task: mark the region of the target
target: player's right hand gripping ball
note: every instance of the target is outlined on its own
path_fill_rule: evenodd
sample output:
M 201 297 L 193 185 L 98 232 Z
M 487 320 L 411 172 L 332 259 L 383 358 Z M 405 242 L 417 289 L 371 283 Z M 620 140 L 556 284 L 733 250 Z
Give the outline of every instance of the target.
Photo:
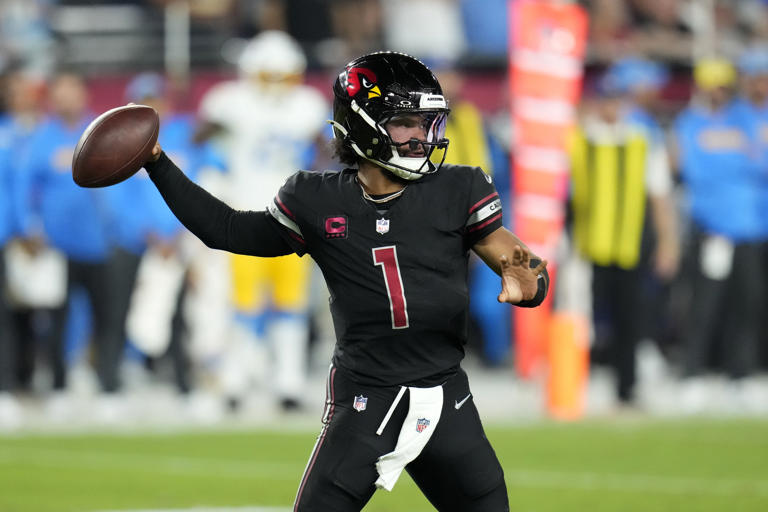
M 88 126 L 81 136 L 74 153 L 72 167 L 74 181 L 81 187 L 105 187 L 121 182 L 134 174 L 148 161 L 152 158 L 152 151 L 157 141 L 159 130 L 159 117 L 157 112 L 150 106 L 132 104 L 115 108 L 103 113 Z

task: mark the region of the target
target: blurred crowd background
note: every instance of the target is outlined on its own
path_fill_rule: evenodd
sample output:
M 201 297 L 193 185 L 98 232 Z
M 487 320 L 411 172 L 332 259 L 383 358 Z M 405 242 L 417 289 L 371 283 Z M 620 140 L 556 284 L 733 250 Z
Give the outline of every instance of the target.
M 184 421 L 213 422 L 266 410 L 293 415 L 322 400 L 322 378 L 334 343 L 326 289 L 308 257 L 261 261 L 209 251 L 187 233 L 169 212 L 144 171 L 121 185 L 104 189 L 79 189 L 71 179 L 71 158 L 80 134 L 101 111 L 130 102 L 153 105 L 162 117 L 160 144 L 189 177 L 239 209 L 262 209 L 293 170 L 338 168 L 329 150 L 332 81 L 344 63 L 364 53 L 388 48 L 420 57 L 438 75 L 452 108 L 448 162 L 480 166 L 496 179 L 510 227 L 515 201 L 510 175 L 516 156 L 510 109 L 508 0 L 5 0 L 0 3 L 0 265 L 3 293 L 0 308 L 0 428 L 95 421 L 114 424 L 148 414 L 140 405 L 167 393 L 167 413 Z M 564 269 L 551 307 L 576 303 L 589 321 L 590 380 L 584 389 L 594 393 L 593 380 L 602 378 L 609 393 L 604 411 L 737 414 L 768 414 L 768 141 L 768 2 L 761 0 L 594 0 L 577 2 L 589 16 L 583 92 L 569 146 L 570 183 L 566 229 L 552 265 Z M 490 382 L 515 382 L 513 309 L 495 303 L 499 278 L 473 261 L 469 363 Z M 496 408 L 516 409 L 516 404 L 496 400 Z M 608 232 L 608 246 L 590 235 Z

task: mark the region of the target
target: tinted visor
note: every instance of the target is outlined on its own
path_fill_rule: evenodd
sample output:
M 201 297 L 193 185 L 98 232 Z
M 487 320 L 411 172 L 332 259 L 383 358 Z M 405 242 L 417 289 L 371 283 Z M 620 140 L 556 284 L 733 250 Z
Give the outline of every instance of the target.
M 405 112 L 401 111 L 389 116 L 385 116 L 379 126 L 383 126 L 390 138 L 390 146 L 393 152 L 391 157 L 385 158 L 387 164 L 401 170 L 418 174 L 429 174 L 437 171 L 444 160 L 449 141 L 445 137 L 448 111 L 444 110 L 430 110 L 428 111 L 413 111 Z
M 440 143 L 445 137 L 445 133 L 447 122 L 447 112 L 401 112 L 385 117 L 380 123 L 390 136 L 394 145 L 400 146 L 414 139 L 420 142 L 425 142 L 435 144 Z

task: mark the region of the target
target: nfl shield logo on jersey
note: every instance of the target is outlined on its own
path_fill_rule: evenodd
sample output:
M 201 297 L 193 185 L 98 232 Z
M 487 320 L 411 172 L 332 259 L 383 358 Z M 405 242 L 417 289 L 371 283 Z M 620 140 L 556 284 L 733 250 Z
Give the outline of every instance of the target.
M 376 230 L 378 233 L 383 235 L 389 231 L 390 223 L 389 219 L 385 219 L 384 218 L 380 219 L 376 219 Z
M 363 396 L 355 396 L 354 399 L 353 407 L 357 412 L 361 412 L 365 410 L 367 406 L 367 402 L 368 398 Z
M 421 433 L 422 432 L 429 426 L 430 422 L 429 420 L 425 418 L 420 418 L 422 419 L 417 419 L 417 424 L 416 428 L 417 432 Z

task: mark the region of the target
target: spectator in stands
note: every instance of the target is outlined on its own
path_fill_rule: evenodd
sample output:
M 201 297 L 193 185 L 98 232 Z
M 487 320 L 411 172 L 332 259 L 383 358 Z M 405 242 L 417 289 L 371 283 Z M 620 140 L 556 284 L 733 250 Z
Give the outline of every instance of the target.
M 455 59 L 464 53 L 466 46 L 458 0 L 390 0 L 382 3 L 385 42 L 388 47 L 420 58 Z
M 628 21 L 628 16 L 625 3 L 612 0 L 592 0 L 586 2 L 590 19 L 589 28 L 590 53 L 593 59 L 602 62 L 611 61 L 628 52 L 629 48 L 628 38 L 629 32 L 627 25 Z
M 632 47 L 638 52 L 651 58 L 681 61 L 688 61 L 692 52 L 692 30 L 683 15 L 683 3 L 678 0 L 629 0 L 627 4 L 628 10 L 628 19 L 632 32 L 631 39 Z
M 24 62 L 27 71 L 31 71 L 41 77 L 52 71 L 55 64 L 56 50 L 50 26 L 50 11 L 52 2 L 48 0 L 4 0 L 0 5 L 0 51 L 8 54 L 13 61 Z
M 380 49 L 382 45 L 383 35 L 383 16 L 382 11 L 384 2 L 380 0 L 342 0 L 330 3 L 331 26 L 336 39 L 341 44 L 334 60 L 326 59 L 322 62 L 327 66 L 334 67 L 342 61 L 347 62 L 358 55 Z
M 749 37 L 754 40 L 765 39 L 768 35 L 768 3 L 764 0 L 741 0 L 735 3 L 734 7 L 737 11 L 737 17 L 741 26 L 745 28 Z
M 677 0 L 630 0 L 619 2 L 612 0 L 590 0 L 589 5 L 591 21 L 590 26 L 591 54 L 599 61 L 612 61 L 630 52 L 643 55 L 653 59 L 673 60 L 682 62 L 687 61 L 692 51 L 692 31 L 683 12 L 683 4 Z
M 315 65 L 335 67 L 349 61 L 360 52 L 365 52 L 381 48 L 382 30 L 380 0 L 336 0 L 330 2 L 326 0 L 268 0 L 256 4 L 249 2 L 243 2 L 245 8 L 251 10 L 251 17 L 260 30 L 279 30 L 291 34 L 302 47 L 311 66 Z M 252 35 L 254 30 L 246 31 L 247 35 Z
M 712 346 L 718 347 L 719 363 L 736 385 L 755 370 L 759 323 L 764 311 L 764 264 L 762 248 L 767 236 L 764 212 L 760 212 L 764 175 L 752 153 L 750 137 L 753 121 L 733 99 L 736 72 L 729 60 L 712 58 L 697 62 L 693 71 L 698 95 L 674 122 L 680 173 L 687 197 L 691 227 L 691 245 L 689 270 L 692 283 L 692 300 L 685 339 L 683 406 L 692 413 L 706 406 L 711 397 L 701 378 L 711 367 Z
M 272 191 L 297 169 L 309 168 L 314 151 L 313 147 L 325 126 L 330 107 L 318 91 L 302 84 L 306 67 L 306 59 L 298 44 L 284 32 L 266 31 L 253 39 L 245 49 L 238 63 L 242 77 L 238 80 L 217 85 L 202 100 L 199 114 L 202 121 L 200 136 L 217 136 L 225 151 L 229 172 L 227 198 L 233 207 L 241 209 L 261 208 L 270 202 Z M 239 336 L 232 339 L 247 354 L 257 348 L 263 353 L 270 347 L 275 355 L 274 376 L 275 391 L 284 410 L 293 410 L 300 406 L 306 377 L 308 332 L 307 325 L 307 302 L 310 262 L 295 255 L 266 260 L 237 255 L 231 257 L 233 296 Z M 244 356 L 235 356 L 232 367 L 225 371 L 234 403 L 243 398 L 249 378 L 236 379 L 237 372 L 252 372 L 254 364 L 247 363 Z
M 626 98 L 627 90 L 617 76 L 616 69 L 611 69 L 598 81 L 598 97 L 591 109 L 587 110 L 570 144 L 572 186 L 573 232 L 574 243 L 582 256 L 592 264 L 592 295 L 595 337 L 594 352 L 605 354 L 616 375 L 616 394 L 621 405 L 634 405 L 636 345 L 644 334 L 637 309 L 643 280 L 649 271 L 667 279 L 676 272 L 679 252 L 675 216 L 671 201 L 672 182 L 665 147 L 653 139 L 645 128 L 628 117 Z

